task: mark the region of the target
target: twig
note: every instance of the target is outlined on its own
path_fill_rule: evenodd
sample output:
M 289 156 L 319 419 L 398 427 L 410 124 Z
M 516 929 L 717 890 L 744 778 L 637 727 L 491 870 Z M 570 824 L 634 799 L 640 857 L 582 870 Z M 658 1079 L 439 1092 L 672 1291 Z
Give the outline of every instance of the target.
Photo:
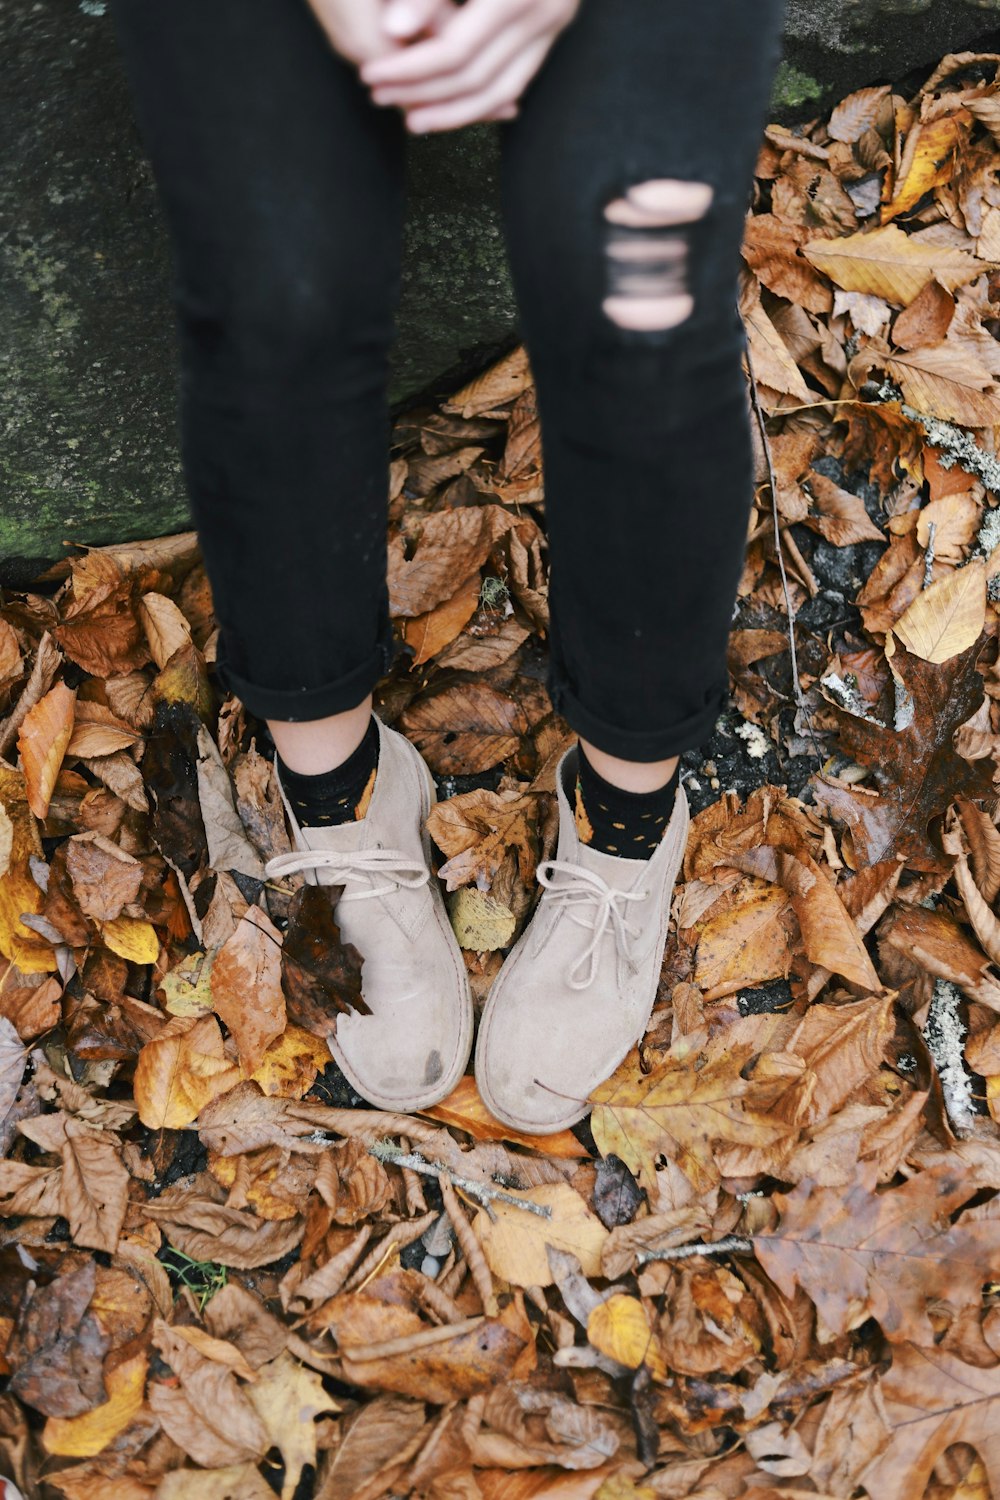
M 794 614 L 784 562 L 777 497 L 777 487 L 771 452 L 766 430 L 766 424 L 761 405 L 747 336 L 745 346 L 751 399 L 757 420 L 768 473 L 768 479 L 771 495 L 775 546 L 786 606 L 792 673 L 796 702 L 802 707 L 803 693 L 798 672 L 797 657 L 794 636 Z
M 728 1235 L 716 1242 L 700 1242 L 657 1250 L 641 1251 L 637 1257 L 640 1265 L 652 1261 L 674 1261 L 704 1255 L 716 1255 L 734 1253 L 750 1254 L 753 1250 L 752 1240 L 740 1236 Z
M 366 1345 L 340 1347 L 340 1354 L 345 1365 L 398 1356 L 461 1336 L 479 1327 L 485 1319 L 480 1314 L 456 1324 L 442 1324 L 404 1337 Z
M 479 1242 L 459 1203 L 448 1173 L 442 1173 L 438 1178 L 444 1206 L 455 1232 L 456 1237 L 462 1250 L 485 1313 L 489 1316 L 497 1316 L 499 1309 L 491 1275 Z
M 378 1141 L 367 1146 L 368 1151 L 378 1159 L 422 1174 L 439 1178 L 446 1172 L 453 1184 L 485 1206 L 497 1200 L 546 1218 L 551 1218 L 551 1208 L 516 1196 L 501 1189 L 458 1175 L 446 1166 L 428 1161 L 416 1153 L 404 1153 L 390 1142 Z
M 810 713 L 806 704 L 799 674 L 794 632 L 795 614 L 792 603 L 785 566 L 777 496 L 777 487 L 771 452 L 766 430 L 766 422 L 761 405 L 750 351 L 749 334 L 744 341 L 749 377 L 750 395 L 757 421 L 768 473 L 768 479 L 771 495 L 775 548 L 785 600 L 794 696 L 806 730 L 813 743 L 815 752 L 822 762 L 825 757 L 812 726 Z

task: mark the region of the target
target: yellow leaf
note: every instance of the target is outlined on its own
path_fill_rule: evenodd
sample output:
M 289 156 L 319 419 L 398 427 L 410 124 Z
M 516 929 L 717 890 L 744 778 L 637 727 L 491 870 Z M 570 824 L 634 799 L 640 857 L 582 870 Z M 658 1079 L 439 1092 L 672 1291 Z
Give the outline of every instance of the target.
M 477 1215 L 473 1227 L 481 1243 L 487 1264 L 497 1277 L 517 1286 L 543 1286 L 551 1284 L 553 1279 L 546 1251 L 548 1245 L 575 1255 L 579 1259 L 584 1276 L 601 1275 L 601 1253 L 609 1232 L 589 1210 L 580 1195 L 566 1183 L 542 1185 L 514 1196 L 549 1208 L 550 1215 L 545 1217 L 497 1200 L 491 1206 L 495 1218 L 491 1221 L 483 1209 Z
M 643 1185 L 653 1186 L 657 1158 L 663 1154 L 675 1161 L 698 1191 L 709 1191 L 721 1178 L 713 1153 L 714 1144 L 767 1146 L 788 1133 L 788 1126 L 747 1109 L 741 1101 L 749 1086 L 740 1073 L 750 1054 L 750 1047 L 727 1045 L 718 1038 L 707 1041 L 696 1038 L 677 1041 L 661 1065 L 645 1076 L 637 1071 L 633 1058 L 627 1058 L 616 1074 L 594 1091 L 591 1127 L 600 1154 L 616 1153 L 633 1172 L 642 1174 Z
M 325 1392 L 319 1375 L 305 1368 L 286 1352 L 258 1371 L 257 1382 L 246 1390 L 246 1394 L 262 1421 L 272 1442 L 280 1451 L 284 1460 L 284 1478 L 281 1500 L 290 1500 L 297 1488 L 304 1465 L 315 1465 L 317 1454 L 317 1430 L 314 1418 L 321 1412 L 338 1412 L 341 1408 Z
M 492 952 L 505 948 L 511 941 L 516 925 L 515 915 L 508 907 L 487 893 L 472 887 L 463 887 L 453 897 L 450 904 L 450 917 L 452 928 L 461 947 L 472 952 Z
M 265 1095 L 287 1098 L 301 1099 L 312 1086 L 317 1075 L 329 1065 L 331 1055 L 326 1041 L 297 1026 L 289 1024 L 282 1035 L 269 1045 L 259 1063 L 249 1077 L 258 1084 Z
M 80 1416 L 71 1418 L 51 1418 L 46 1422 L 42 1436 L 43 1445 L 50 1454 L 78 1458 L 91 1457 L 104 1451 L 114 1439 L 132 1423 L 142 1408 L 147 1368 L 146 1352 L 139 1352 L 106 1373 L 105 1380 L 109 1400 Z
M 837 284 L 846 290 L 881 296 L 896 305 L 907 306 L 932 277 L 950 291 L 974 279 L 986 269 L 986 263 L 960 249 L 927 243 L 904 233 L 894 223 L 885 226 L 839 238 L 825 238 L 809 242 L 802 247 L 802 253 Z
M 184 957 L 180 963 L 166 973 L 160 983 L 165 999 L 165 1009 L 171 1015 L 183 1017 L 198 1018 L 212 1012 L 211 979 L 211 960 L 202 950 Z
M 927 661 L 940 664 L 964 651 L 979 637 L 985 622 L 986 598 L 986 566 L 983 558 L 976 558 L 964 566 L 952 570 L 918 594 L 893 627 L 895 634 L 908 650 Z
M 149 922 L 138 918 L 121 916 L 99 924 L 104 943 L 110 950 L 128 961 L 139 964 L 155 963 L 159 954 L 160 944 L 155 930 Z
M 44 896 L 30 873 L 29 859 L 33 856 L 42 859 L 43 851 L 35 820 L 28 805 L 23 774 L 12 767 L 0 764 L 0 801 L 9 830 L 10 844 L 7 869 L 0 879 L 0 952 L 5 958 L 13 960 L 24 973 L 51 972 L 58 968 L 54 948 L 21 922 L 22 913 L 37 914 L 41 909 Z
M 136 1064 L 133 1085 L 134 1097 L 141 1121 L 150 1128 L 182 1128 L 191 1123 L 210 1100 L 234 1087 L 240 1080 L 239 1068 L 225 1057 L 221 1030 L 215 1017 L 211 1015 L 191 1022 L 177 1018 L 158 1036 L 141 1048 Z
M 36 818 L 44 819 L 66 749 L 72 734 L 76 697 L 76 691 L 59 681 L 26 714 L 18 733 L 17 741 L 23 767 L 29 805 Z
M 666 1365 L 642 1303 L 635 1298 L 625 1295 L 617 1294 L 594 1307 L 588 1319 L 587 1336 L 590 1343 L 597 1350 L 631 1369 L 636 1369 L 644 1363 L 658 1379 L 666 1376 Z
M 950 182 L 954 169 L 951 155 L 963 134 L 959 121 L 968 124 L 970 117 L 967 111 L 961 110 L 932 121 L 916 124 L 907 139 L 902 162 L 891 202 L 883 206 L 881 217 L 883 223 L 912 208 L 925 193 L 937 185 Z

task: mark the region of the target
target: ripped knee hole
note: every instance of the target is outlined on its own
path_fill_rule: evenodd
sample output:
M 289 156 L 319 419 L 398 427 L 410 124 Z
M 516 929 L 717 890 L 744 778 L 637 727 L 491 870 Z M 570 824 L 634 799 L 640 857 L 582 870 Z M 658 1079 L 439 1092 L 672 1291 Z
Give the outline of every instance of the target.
M 610 290 L 602 305 L 606 315 L 621 328 L 649 332 L 668 329 L 687 320 L 695 309 L 688 278 L 689 237 L 684 227 L 706 216 L 715 190 L 707 183 L 664 178 L 646 181 L 627 188 L 624 196 L 614 199 L 603 209 L 607 230 L 605 247 L 608 264 Z

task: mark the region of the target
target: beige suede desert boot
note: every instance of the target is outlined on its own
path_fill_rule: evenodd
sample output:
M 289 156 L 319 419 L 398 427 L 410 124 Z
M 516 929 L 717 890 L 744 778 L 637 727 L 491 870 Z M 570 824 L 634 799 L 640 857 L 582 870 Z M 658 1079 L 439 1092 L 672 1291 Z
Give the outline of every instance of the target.
M 484 1104 L 497 1119 L 527 1134 L 544 1134 L 567 1128 L 590 1112 L 589 1095 L 610 1076 L 643 1033 L 654 1005 L 668 928 L 672 890 L 683 858 L 689 823 L 688 801 L 681 785 L 659 847 L 648 861 L 633 860 L 592 850 L 580 842 L 564 783 L 565 755 L 556 770 L 559 828 L 557 859 L 540 864 L 537 874 L 544 890 L 531 922 L 506 959 L 492 987 L 482 1017 L 476 1050 L 475 1075 Z
M 430 868 L 430 842 L 423 825 L 437 795 L 431 775 L 418 751 L 402 736 L 378 721 L 380 741 L 378 767 L 370 803 L 364 819 L 333 826 L 300 828 L 281 790 L 293 836 L 293 853 L 275 857 L 265 866 L 268 879 L 303 872 L 311 883 L 345 885 L 335 911 L 342 935 L 363 956 L 362 992 L 372 1014 L 339 1014 L 329 1048 L 347 1079 L 362 1097 L 377 1107 L 403 1112 L 429 1107 L 451 1092 L 465 1071 L 472 1043 L 473 1009 L 462 955 L 447 914 L 440 885 Z

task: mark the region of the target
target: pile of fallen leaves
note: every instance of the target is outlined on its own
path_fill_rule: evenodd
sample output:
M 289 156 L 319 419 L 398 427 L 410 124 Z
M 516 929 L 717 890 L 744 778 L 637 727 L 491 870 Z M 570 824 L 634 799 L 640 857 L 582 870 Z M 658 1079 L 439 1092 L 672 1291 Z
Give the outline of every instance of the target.
M 373 1500 L 388 1495 L 460 1500 L 840 1497 L 985 1500 L 1000 1495 L 1000 833 L 997 826 L 1000 419 L 1000 86 L 997 55 L 948 57 L 912 100 L 883 87 L 862 90 L 802 129 L 768 128 L 746 233 L 742 301 L 762 423 L 755 501 L 730 664 L 744 796 L 722 783 L 716 758 L 684 757 L 694 817 L 653 1024 L 642 1045 L 597 1094 L 589 1127 L 542 1140 L 515 1137 L 487 1117 L 469 1078 L 441 1107 L 414 1118 L 366 1109 L 335 1072 L 325 1041 L 339 1014 L 364 1002 L 363 957 L 340 944 L 330 888 L 263 881 L 264 861 L 289 847 L 263 727 L 217 690 L 211 596 L 192 536 L 78 554 L 0 607 L 0 1373 L 0 1468 L 26 1495 L 84 1500 Z M 545 698 L 546 550 L 538 425 L 529 365 L 519 349 L 441 406 L 410 412 L 394 427 L 389 582 L 401 653 L 379 693 L 379 711 L 421 747 L 445 794 L 429 821 L 477 1000 L 531 912 L 534 864 L 553 850 L 553 766 L 570 735 Z

